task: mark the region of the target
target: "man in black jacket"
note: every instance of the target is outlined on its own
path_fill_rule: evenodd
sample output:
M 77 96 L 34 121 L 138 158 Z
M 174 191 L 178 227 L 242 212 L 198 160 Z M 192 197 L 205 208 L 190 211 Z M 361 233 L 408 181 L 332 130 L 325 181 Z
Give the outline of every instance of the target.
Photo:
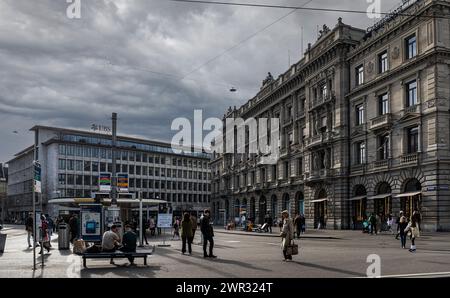
M 217 256 L 213 255 L 214 240 L 213 239 L 214 235 L 213 228 L 210 222 L 210 211 L 205 209 L 204 213 L 204 217 L 202 218 L 200 226 L 201 226 L 201 231 L 203 235 L 203 240 L 204 238 L 203 244 L 204 258 L 210 257 L 211 258 L 217 258 Z M 209 256 L 207 253 L 207 244 L 208 240 L 210 244 L 209 249 Z

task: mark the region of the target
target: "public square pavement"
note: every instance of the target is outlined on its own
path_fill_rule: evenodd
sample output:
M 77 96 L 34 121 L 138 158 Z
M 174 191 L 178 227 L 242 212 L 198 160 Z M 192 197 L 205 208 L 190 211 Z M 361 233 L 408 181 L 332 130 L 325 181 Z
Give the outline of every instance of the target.
M 116 265 L 110 265 L 108 260 L 87 260 L 88 269 L 83 269 L 81 257 L 72 254 L 70 250 L 57 250 L 57 235 L 53 235 L 51 253 L 45 255 L 45 267 L 41 269 L 39 257 L 37 270 L 32 271 L 33 257 L 32 249 L 28 248 L 24 226 L 6 226 L 3 231 L 7 236 L 5 252 L 0 255 L 0 277 L 5 278 L 39 277 L 86 278 L 126 277 L 139 278 L 167 277 L 172 278 L 308 278 L 365 277 L 368 268 L 367 257 L 373 253 L 381 257 L 381 277 L 450 277 L 450 233 L 425 233 L 417 241 L 417 252 L 413 253 L 400 248 L 400 243 L 390 233 L 374 236 L 364 234 L 359 231 L 307 231 L 305 237 L 296 242 L 300 245 L 300 254 L 293 257 L 293 262 L 283 262 L 280 246 L 280 238 L 275 236 L 278 231 L 274 230 L 273 235 L 226 231 L 216 227 L 214 252 L 218 259 L 204 259 L 198 231 L 194 243 L 192 256 L 181 254 L 181 241 L 171 239 L 171 235 L 165 235 L 171 247 L 156 247 L 155 254 L 148 259 L 148 267 L 143 266 L 142 258 L 136 260 L 137 266 L 128 266 L 127 259 L 116 259 Z M 150 245 L 162 244 L 162 238 L 149 238 Z

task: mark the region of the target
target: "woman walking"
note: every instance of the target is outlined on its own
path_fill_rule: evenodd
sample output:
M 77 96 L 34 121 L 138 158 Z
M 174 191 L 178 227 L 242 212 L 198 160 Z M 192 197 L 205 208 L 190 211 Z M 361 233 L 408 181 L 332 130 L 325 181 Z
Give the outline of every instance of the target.
M 186 243 L 187 241 L 189 255 L 193 254 L 192 253 L 192 245 L 191 247 L 193 240 L 193 224 L 190 216 L 189 213 L 184 213 L 183 219 L 181 223 L 181 229 L 182 249 L 182 254 L 186 254 Z
M 416 250 L 415 239 L 420 236 L 419 225 L 417 218 L 417 211 L 414 211 L 412 217 L 411 216 L 411 221 L 409 227 L 409 229 L 411 233 L 411 248 L 408 250 L 411 252 L 416 252 Z
M 287 253 L 287 249 L 294 237 L 294 227 L 292 221 L 289 217 L 289 212 L 286 210 L 282 212 L 282 220 L 283 224 L 281 233 L 282 241 L 282 248 L 284 257 L 284 261 L 291 260 L 292 260 L 292 255 L 288 255 Z

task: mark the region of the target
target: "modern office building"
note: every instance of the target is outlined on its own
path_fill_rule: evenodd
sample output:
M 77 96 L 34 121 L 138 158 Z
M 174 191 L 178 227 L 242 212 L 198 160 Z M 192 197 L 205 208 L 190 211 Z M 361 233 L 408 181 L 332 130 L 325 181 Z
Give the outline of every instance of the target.
M 280 157 L 276 165 L 263 164 L 261 154 L 214 154 L 212 163 L 212 207 L 214 216 L 220 221 L 236 219 L 243 213 L 258 223 L 263 222 L 265 213 L 270 212 L 274 218 L 279 218 L 281 210 L 304 213 L 309 228 L 320 226 L 333 229 L 360 228 L 362 221 L 372 212 L 379 214 L 383 219 L 402 210 L 410 216 L 415 208 L 422 213 L 422 228 L 433 231 L 450 230 L 450 119 L 449 115 L 450 91 L 450 1 L 420 0 L 404 2 L 398 10 L 367 30 L 358 29 L 343 23 L 341 17 L 333 30 L 325 26 L 314 45 L 309 45 L 303 59 L 277 78 L 268 77 L 263 83 L 260 92 L 241 107 L 230 108 L 224 115 L 224 127 L 226 118 L 280 118 Z
M 210 205 L 210 172 L 209 167 L 210 155 L 202 152 L 183 152 L 179 154 L 174 154 L 171 144 L 122 136 L 118 136 L 116 150 L 116 173 L 125 173 L 129 176 L 127 196 L 134 198 L 138 197 L 164 200 L 171 204 L 175 214 L 181 214 L 181 210 L 200 211 Z M 112 173 L 112 136 L 107 134 L 52 127 L 36 126 L 31 129 L 38 135 L 38 159 L 42 169 L 42 196 L 39 196 L 47 213 L 57 215 L 58 209 L 47 204 L 49 199 L 58 198 L 89 198 L 99 193 L 99 173 Z M 8 195 L 8 213 L 12 216 L 24 217 L 32 208 L 33 162 L 34 147 L 32 146 L 14 155 L 16 156 L 8 162 L 9 168 Z

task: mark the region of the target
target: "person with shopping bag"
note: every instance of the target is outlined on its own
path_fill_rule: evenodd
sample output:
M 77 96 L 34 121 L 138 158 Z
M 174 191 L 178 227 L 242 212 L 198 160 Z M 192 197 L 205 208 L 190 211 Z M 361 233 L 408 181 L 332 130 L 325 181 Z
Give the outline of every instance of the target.
M 294 228 L 292 220 L 289 217 L 289 212 L 286 210 L 282 212 L 282 220 L 283 224 L 282 229 L 280 236 L 282 237 L 282 248 L 284 259 L 284 261 L 291 260 L 292 260 L 292 253 L 291 249 L 292 242 L 294 238 Z

